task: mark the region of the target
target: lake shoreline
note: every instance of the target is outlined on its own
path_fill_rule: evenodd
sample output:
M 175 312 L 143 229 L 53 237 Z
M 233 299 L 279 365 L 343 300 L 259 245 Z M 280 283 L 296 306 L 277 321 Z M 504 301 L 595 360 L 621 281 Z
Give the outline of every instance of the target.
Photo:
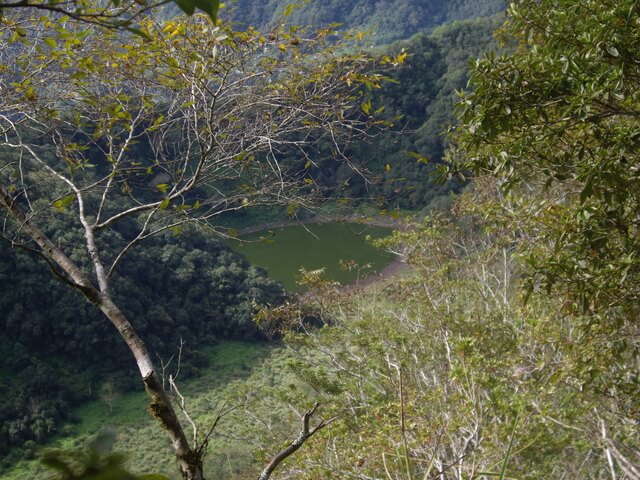
M 342 223 L 354 223 L 382 227 L 387 227 L 396 230 L 406 230 L 408 225 L 401 219 L 389 218 L 382 219 L 356 214 L 350 215 L 317 215 L 308 219 L 302 220 L 298 219 L 264 223 L 243 228 L 236 231 L 236 237 L 282 228 L 293 226 L 316 225 L 333 222 Z
M 380 227 L 404 231 L 410 227 L 405 218 L 377 218 L 356 214 L 349 215 L 317 215 L 305 220 L 298 219 L 275 222 L 268 222 L 251 226 L 237 231 L 235 237 L 239 239 L 244 236 L 266 232 L 293 227 L 302 227 L 332 223 L 355 224 L 363 226 Z M 362 290 L 374 285 L 383 283 L 411 268 L 403 261 L 401 256 L 393 255 L 389 262 L 378 270 L 341 284 L 340 289 L 345 292 Z

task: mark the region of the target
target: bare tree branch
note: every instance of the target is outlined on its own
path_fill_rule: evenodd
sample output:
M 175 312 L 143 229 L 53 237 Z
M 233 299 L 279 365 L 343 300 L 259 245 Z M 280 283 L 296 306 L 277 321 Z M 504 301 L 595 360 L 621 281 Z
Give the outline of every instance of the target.
M 290 456 L 303 446 L 306 441 L 319 431 L 337 419 L 337 417 L 333 417 L 325 421 L 321 421 L 317 426 L 310 428 L 309 422 L 319 406 L 316 402 L 313 407 L 305 412 L 301 418 L 302 428 L 298 436 L 286 447 L 277 454 L 273 458 L 260 474 L 259 480 L 268 480 L 272 474 L 284 460 Z

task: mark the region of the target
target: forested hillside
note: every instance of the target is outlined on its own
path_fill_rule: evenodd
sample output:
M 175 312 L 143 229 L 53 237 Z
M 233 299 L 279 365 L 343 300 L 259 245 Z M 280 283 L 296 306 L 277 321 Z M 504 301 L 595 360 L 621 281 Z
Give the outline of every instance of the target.
M 260 29 L 269 29 L 281 22 L 283 13 L 290 13 L 285 20 L 289 24 L 322 27 L 334 24 L 340 24 L 341 28 L 365 30 L 370 30 L 371 34 L 366 41 L 372 44 L 386 44 L 398 39 L 405 39 L 419 32 L 429 32 L 437 27 L 454 21 L 489 16 L 504 11 L 506 5 L 503 0 L 396 0 L 385 2 L 374 0 L 334 0 L 323 2 L 290 2 L 247 0 L 238 0 L 227 4 L 230 13 L 222 11 L 223 18 L 228 15 L 242 26 L 252 25 Z M 288 5 L 293 5 L 298 7 L 292 10 Z
M 70 409 L 81 401 L 95 397 L 108 377 L 118 391 L 126 391 L 137 386 L 133 378 L 117 374 L 120 369 L 128 370 L 136 367 L 117 334 L 88 303 L 53 277 L 47 267 L 29 255 L 11 250 L 6 242 L 0 246 L 0 309 L 3 313 L 3 328 L 0 337 L 0 381 L 5 393 L 0 400 L 0 455 L 6 454 L 10 447 L 21 446 L 28 441 L 41 441 L 57 431 L 60 421 L 67 418 Z M 253 303 L 278 303 L 282 297 L 282 287 L 266 277 L 265 272 L 253 266 L 218 240 L 194 232 L 171 239 L 158 237 L 126 260 L 113 286 L 114 294 L 156 355 L 168 359 L 177 353 L 181 342 L 185 342 L 183 374 L 188 376 L 207 366 L 197 351 L 223 338 L 261 339 L 261 335 L 252 322 Z
M 458 98 L 457 92 L 466 89 L 470 61 L 486 52 L 498 50 L 493 34 L 503 20 L 501 15 L 491 17 L 459 22 L 440 27 L 429 35 L 419 34 L 406 41 L 398 42 L 384 49 L 390 53 L 404 52 L 408 54 L 405 65 L 392 74 L 394 82 L 385 85 L 372 99 L 373 108 L 384 110 L 379 114 L 395 124 L 391 130 L 370 142 L 354 146 L 354 158 L 367 159 L 367 167 L 379 175 L 379 184 L 372 187 L 377 196 L 384 199 L 389 206 L 413 210 L 425 209 L 433 201 L 459 187 L 454 184 L 441 185 L 434 174 L 436 165 L 442 161 L 448 143 L 447 130 L 456 123 L 454 111 Z M 366 196 L 360 190 L 359 195 Z
M 457 22 L 440 27 L 430 34 L 422 33 L 405 40 L 374 49 L 371 54 L 380 59 L 402 56 L 404 63 L 388 73 L 390 79 L 368 93 L 366 112 L 369 117 L 389 122 L 384 132 L 373 128 L 370 137 L 351 142 L 345 149 L 346 156 L 368 174 L 362 176 L 348 164 L 330 155 L 331 145 L 321 143 L 317 151 L 307 159 L 296 156 L 286 159 L 286 163 L 302 170 L 323 190 L 325 198 L 342 200 L 351 208 L 358 203 L 370 204 L 375 201 L 380 209 L 404 209 L 414 211 L 427 210 L 447 202 L 448 193 L 460 188 L 461 184 L 452 182 L 442 184 L 434 174 L 437 165 L 441 163 L 447 146 L 447 129 L 456 123 L 454 111 L 458 97 L 456 92 L 465 89 L 469 77 L 468 68 L 470 61 L 483 53 L 499 50 L 493 34 L 503 20 L 503 15 Z
M 65 19 L 9 17 L 0 28 L 0 166 L 0 305 L 4 329 L 0 335 L 0 411 L 0 446 L 10 478 L 36 477 L 48 466 L 63 480 L 118 477 L 140 480 L 178 478 L 387 480 L 548 479 L 640 480 L 640 289 L 640 126 L 640 11 L 635 0 L 515 0 L 503 17 L 494 2 L 302 2 L 301 8 L 239 0 L 221 10 L 238 21 L 233 27 L 216 19 L 217 1 L 178 1 L 177 6 L 191 16 L 198 5 L 207 16 L 132 19 L 127 10 L 110 10 L 118 24 L 81 4 Z M 289 220 L 304 212 L 341 205 L 348 211 L 373 198 L 376 218 L 396 208 L 414 212 L 392 237 L 373 242 L 395 256 L 398 268 L 377 280 L 344 287 L 325 278 L 323 267 L 300 273 L 306 293 L 285 297 L 279 286 L 211 235 L 233 233 L 227 226 L 263 212 Z M 65 428 L 64 450 L 45 454 L 45 465 L 16 464 L 69 417 L 69 407 L 98 394 L 102 403 L 89 404 L 90 414 Z M 216 349 L 191 348 L 226 338 L 256 339 L 263 335 L 279 340 L 271 348 L 238 342 Z M 104 440 L 81 446 L 105 424 L 116 425 L 115 448 L 129 453 L 128 464 Z M 320 25 L 337 21 L 354 30 L 345 37 Z M 137 385 L 138 392 L 120 402 L 114 397 Z M 340 266 L 359 272 L 361 267 L 344 258 Z M 166 367 L 177 344 L 179 363 Z M 269 231 L 265 241 L 277 241 L 278 231 Z M 491 36 L 500 23 L 499 46 Z M 471 12 L 493 16 L 468 19 Z

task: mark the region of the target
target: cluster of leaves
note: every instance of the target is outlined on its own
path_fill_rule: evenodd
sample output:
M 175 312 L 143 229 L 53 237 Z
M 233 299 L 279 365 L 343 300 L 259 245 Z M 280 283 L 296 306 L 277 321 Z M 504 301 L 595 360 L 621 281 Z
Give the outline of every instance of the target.
M 60 17 L 82 23 L 96 25 L 106 29 L 125 30 L 133 34 L 148 37 L 137 22 L 167 3 L 173 3 L 177 9 L 189 15 L 193 15 L 197 10 L 205 13 L 215 23 L 220 5 L 220 0 L 110 0 L 100 3 L 81 0 L 73 0 L 68 2 L 35 0 L 23 1 L 1 0 L 0 5 L 0 22 L 4 21 L 13 28 L 17 36 L 24 37 L 28 35 L 27 29 L 15 24 L 10 18 L 7 22 L 4 16 L 12 16 L 17 12 L 18 17 L 27 17 L 36 13 L 53 17 Z
M 86 450 L 68 451 L 49 451 L 44 453 L 42 463 L 56 473 L 55 480 L 168 480 L 167 476 L 156 474 L 136 475 L 129 472 L 124 466 L 124 456 L 111 451 L 116 437 L 113 432 L 105 432 L 95 439 Z
M 497 175 L 504 183 L 504 190 L 539 191 L 538 200 L 530 199 L 529 214 L 539 217 L 543 233 L 532 240 L 545 246 L 529 258 L 535 275 L 531 284 L 532 289 L 558 289 L 565 292 L 577 310 L 596 312 L 618 308 L 631 308 L 628 314 L 633 317 L 638 297 L 638 220 L 640 201 L 637 185 L 640 160 L 638 153 L 640 133 L 636 119 L 640 108 L 638 57 L 639 36 L 637 26 L 640 19 L 636 1 L 533 2 L 522 1 L 513 3 L 502 33 L 506 40 L 520 45 L 515 52 L 502 56 L 490 56 L 475 63 L 472 81 L 473 91 L 463 98 L 461 117 L 464 124 L 459 143 L 468 153 L 465 161 L 456 166 L 479 175 Z
M 637 116 L 640 107 L 637 47 L 640 43 L 637 27 L 640 18 L 636 2 L 521 2 L 513 3 L 502 33 L 505 39 L 519 46 L 513 53 L 476 61 L 472 78 L 473 89 L 461 103 L 462 128 L 458 143 L 466 153 L 452 166 L 480 177 L 490 175 L 500 179 L 502 196 L 487 215 L 519 235 L 525 265 L 528 293 L 543 292 L 560 298 L 574 326 L 588 338 L 589 347 L 583 345 L 576 357 L 577 379 L 616 398 L 640 393 L 638 314 L 640 262 L 638 258 L 640 198 L 637 186 L 639 169 Z M 622 400 L 619 408 L 637 416 L 637 407 Z

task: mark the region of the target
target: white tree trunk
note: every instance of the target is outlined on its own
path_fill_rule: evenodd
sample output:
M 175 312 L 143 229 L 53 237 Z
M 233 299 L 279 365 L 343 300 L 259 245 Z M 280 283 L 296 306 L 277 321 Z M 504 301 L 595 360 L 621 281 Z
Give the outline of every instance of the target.
M 4 187 L 0 184 L 0 205 L 20 227 L 20 233 L 37 244 L 39 248 L 38 253 L 45 258 L 52 268 L 60 269 L 56 272 L 64 281 L 78 290 L 108 318 L 120 334 L 135 359 L 150 401 L 148 409 L 151 415 L 159 422 L 169 435 L 183 480 L 203 480 L 202 461 L 202 451 L 195 446 L 191 448 L 170 400 L 163 388 L 145 345 L 125 315 L 119 308 L 108 293 L 97 289 L 77 265 L 68 257 L 35 225 L 34 226 Z

